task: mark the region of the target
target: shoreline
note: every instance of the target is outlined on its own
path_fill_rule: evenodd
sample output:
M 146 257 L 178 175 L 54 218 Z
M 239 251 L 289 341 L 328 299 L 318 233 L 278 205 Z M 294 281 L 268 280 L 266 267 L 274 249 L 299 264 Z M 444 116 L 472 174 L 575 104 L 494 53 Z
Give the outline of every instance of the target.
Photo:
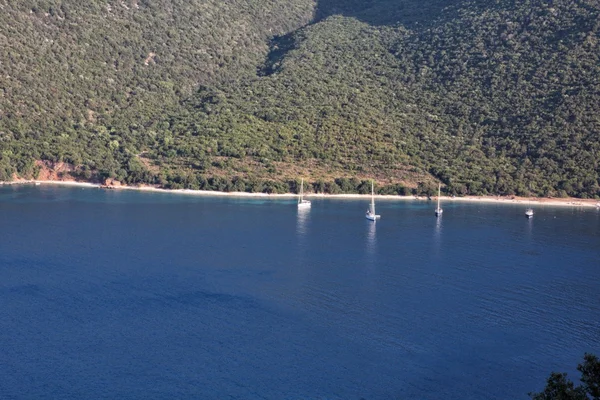
M 294 198 L 299 195 L 293 193 L 279 194 L 236 192 L 227 192 L 185 189 L 165 189 L 149 186 L 107 186 L 88 182 L 66 181 L 19 180 L 21 181 L 0 182 L 0 186 L 25 185 L 42 185 L 105 189 L 106 190 L 131 190 L 143 192 L 147 192 L 204 196 L 229 197 L 246 197 L 279 199 L 284 198 Z M 570 207 L 579 207 L 596 208 L 600 206 L 600 201 L 595 199 L 563 198 L 527 198 L 512 196 L 508 197 L 496 196 L 471 196 L 457 197 L 441 196 L 441 202 L 467 202 L 501 204 L 520 204 L 543 205 Z M 308 198 L 323 198 L 359 200 L 364 199 L 369 199 L 371 195 L 367 194 L 318 194 L 312 193 L 303 195 Z M 410 200 L 417 201 L 429 201 L 427 197 L 421 196 L 379 195 L 375 195 L 376 199 L 387 200 L 406 201 Z M 431 196 L 432 201 L 438 197 Z

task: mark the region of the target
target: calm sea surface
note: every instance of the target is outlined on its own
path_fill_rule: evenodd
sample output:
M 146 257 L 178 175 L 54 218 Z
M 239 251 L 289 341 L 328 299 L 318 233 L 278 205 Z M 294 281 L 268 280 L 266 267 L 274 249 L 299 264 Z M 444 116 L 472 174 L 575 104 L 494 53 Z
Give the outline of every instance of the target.
M 528 399 L 527 392 L 541 389 L 551 370 L 566 371 L 577 381 L 576 367 L 586 351 L 600 355 L 600 212 L 592 210 L 536 206 L 536 217 L 526 220 L 523 206 L 446 203 L 443 217 L 435 219 L 433 202 L 378 201 L 381 220 L 374 224 L 363 218 L 368 200 L 314 200 L 311 211 L 299 213 L 293 200 L 202 197 L 40 186 L 0 188 L 0 398 L 70 398 L 267 399 Z

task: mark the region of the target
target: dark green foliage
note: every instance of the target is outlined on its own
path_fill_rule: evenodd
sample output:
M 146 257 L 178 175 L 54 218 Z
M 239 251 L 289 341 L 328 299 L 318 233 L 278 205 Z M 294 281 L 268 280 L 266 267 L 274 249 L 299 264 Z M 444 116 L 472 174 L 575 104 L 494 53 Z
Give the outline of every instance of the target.
M 582 373 L 581 379 L 582 385 L 575 386 L 573 382 L 568 379 L 566 374 L 562 373 L 552 373 L 547 380 L 546 386 L 542 392 L 536 393 L 530 393 L 530 397 L 534 400 L 600 400 L 600 360 L 595 356 L 591 354 L 585 354 L 583 363 L 578 365 L 577 369 Z
M 572 381 L 570 381 L 564 373 L 552 373 L 547 380 L 546 386 L 543 392 L 532 394 L 530 394 L 533 400 L 586 400 L 588 399 L 581 387 L 575 387 Z
M 582 375 L 581 379 L 582 383 L 582 386 L 587 394 L 594 400 L 600 400 L 600 360 L 595 355 L 589 354 L 585 354 L 584 359 L 584 363 L 580 364 L 578 368 Z
M 449 194 L 518 195 L 598 197 L 600 193 L 600 4 L 597 0 L 514 1 L 510 0 L 319 0 L 316 5 L 310 0 L 231 0 L 89 1 L 29 0 L 0 2 L 0 180 L 37 175 L 35 160 L 70 163 L 79 167 L 75 173 L 82 179 L 114 178 L 129 184 L 148 183 L 173 188 L 270 192 L 297 191 L 297 176 L 306 176 L 305 190 L 320 193 L 370 193 L 369 177 L 377 179 L 379 193 L 433 195 L 440 180 Z

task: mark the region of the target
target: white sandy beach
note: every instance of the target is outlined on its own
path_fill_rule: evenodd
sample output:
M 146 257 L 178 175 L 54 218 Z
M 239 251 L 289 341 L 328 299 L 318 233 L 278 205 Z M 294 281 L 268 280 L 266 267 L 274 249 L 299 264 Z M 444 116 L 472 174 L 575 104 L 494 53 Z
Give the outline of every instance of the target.
M 600 201 L 593 199 L 563 198 L 525 198 L 512 196 L 508 197 L 494 196 L 473 196 L 455 197 L 441 196 L 441 202 L 466 202 L 512 204 L 525 204 L 555 206 L 596 208 L 600 205 Z M 298 194 L 278 194 L 235 192 L 226 192 L 184 189 L 165 189 L 149 186 L 126 186 L 122 185 L 112 187 L 106 190 L 132 190 L 146 192 L 173 193 L 189 195 L 210 196 L 255 197 L 276 199 L 281 198 L 294 198 Z M 104 185 L 86 182 L 66 181 L 53 181 L 22 180 L 9 182 L 0 182 L 0 186 L 5 185 L 42 185 L 65 186 L 87 188 L 104 188 Z M 360 199 L 364 200 L 370 198 L 369 194 L 305 194 L 306 198 Z M 400 201 L 428 201 L 428 197 L 420 196 L 376 195 L 376 199 Z M 438 198 L 432 195 L 431 199 Z

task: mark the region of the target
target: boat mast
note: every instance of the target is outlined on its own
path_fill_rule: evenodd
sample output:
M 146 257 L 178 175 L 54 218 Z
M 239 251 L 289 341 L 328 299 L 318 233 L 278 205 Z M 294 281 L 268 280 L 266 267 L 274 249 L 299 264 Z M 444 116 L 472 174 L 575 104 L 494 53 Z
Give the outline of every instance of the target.
M 372 214 L 375 214 L 375 210 L 374 195 L 374 184 L 372 179 L 372 193 L 371 210 Z
M 437 210 L 441 209 L 440 208 L 440 199 L 441 187 L 441 183 L 439 183 L 438 188 Z
M 301 178 L 301 185 L 300 196 L 298 201 L 299 205 L 302 201 L 303 195 L 303 178 Z

